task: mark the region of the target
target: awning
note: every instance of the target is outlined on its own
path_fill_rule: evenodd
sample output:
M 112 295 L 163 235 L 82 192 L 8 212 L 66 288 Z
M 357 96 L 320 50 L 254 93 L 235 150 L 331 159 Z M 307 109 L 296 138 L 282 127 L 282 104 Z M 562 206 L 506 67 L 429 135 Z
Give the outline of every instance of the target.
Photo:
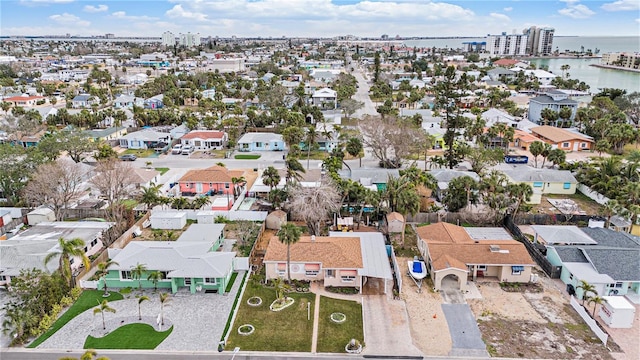
M 282 271 L 286 270 L 286 263 L 278 263 L 277 268 L 278 270 Z
M 524 271 L 524 266 L 512 266 L 512 271 Z
M 340 275 L 343 276 L 357 276 L 357 270 L 340 270 Z
M 320 269 L 320 264 L 305 264 L 305 271 L 319 271 Z

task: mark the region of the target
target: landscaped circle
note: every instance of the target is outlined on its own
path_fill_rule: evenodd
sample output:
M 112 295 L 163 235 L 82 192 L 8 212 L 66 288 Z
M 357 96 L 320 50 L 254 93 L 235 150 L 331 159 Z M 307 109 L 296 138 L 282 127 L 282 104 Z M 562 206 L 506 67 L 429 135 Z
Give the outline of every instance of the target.
M 251 335 L 255 330 L 254 326 L 250 324 L 243 324 L 245 325 L 241 325 L 238 329 L 238 334 L 245 336 Z
M 346 315 L 342 313 L 337 312 L 330 314 L 330 319 L 335 323 L 342 323 L 346 321 Z
M 253 296 L 247 300 L 247 304 L 250 306 L 256 307 L 261 305 L 262 304 L 262 300 L 261 298 L 257 296 Z

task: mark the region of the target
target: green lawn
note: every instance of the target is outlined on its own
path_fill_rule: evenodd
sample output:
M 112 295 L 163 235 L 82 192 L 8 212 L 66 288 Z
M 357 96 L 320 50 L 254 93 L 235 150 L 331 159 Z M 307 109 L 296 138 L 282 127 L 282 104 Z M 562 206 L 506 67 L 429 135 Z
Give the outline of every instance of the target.
M 313 314 L 315 295 L 310 293 L 299 294 L 295 293 L 288 295 L 295 299 L 295 304 L 279 312 L 273 312 L 269 310 L 269 305 L 276 299 L 274 289 L 264 287 L 258 283 L 252 282 L 248 283 L 243 297 L 239 305 L 239 310 L 228 339 L 226 349 L 232 349 L 239 346 L 242 350 L 253 351 L 277 351 L 310 352 L 311 346 L 313 323 Z M 247 336 L 238 335 L 237 328 L 245 324 L 252 324 L 255 328 L 255 332 Z M 250 307 L 246 302 L 251 296 L 258 296 L 262 298 L 262 304 L 257 307 Z M 307 306 L 310 302 L 311 319 L 307 321 Z
M 164 175 L 165 173 L 169 171 L 169 168 L 165 167 L 156 167 L 155 170 L 160 172 L 160 175 Z
M 362 305 L 354 301 L 341 300 L 324 297 L 320 297 L 320 308 L 317 351 L 320 352 L 345 353 L 345 346 L 352 338 L 364 343 L 364 339 L 362 313 Z M 330 315 L 335 312 L 346 314 L 346 320 L 342 323 L 336 323 L 330 320 Z
M 144 158 L 149 157 L 155 153 L 153 149 L 128 149 L 118 155 L 133 154 L 140 158 Z
M 253 160 L 258 159 L 262 156 L 259 154 L 238 154 L 234 156 L 235 159 L 248 160 Z
M 233 272 L 231 276 L 230 280 L 225 289 L 225 293 L 229 293 L 230 292 L 232 288 L 236 278 L 237 278 L 238 274 L 237 272 Z
M 158 332 L 151 326 L 147 324 L 136 323 L 122 326 L 102 338 L 95 338 L 89 335 L 84 344 L 84 349 L 124 349 L 147 350 L 153 350 L 172 332 L 173 326 L 167 330 L 162 332 Z
M 46 340 L 76 316 L 87 310 L 95 307 L 104 299 L 111 301 L 122 300 L 123 296 L 117 292 L 111 292 L 109 297 L 106 298 L 102 297 L 104 291 L 98 290 L 85 290 L 71 307 L 59 317 L 55 323 L 43 334 L 26 347 L 31 348 L 35 348 Z

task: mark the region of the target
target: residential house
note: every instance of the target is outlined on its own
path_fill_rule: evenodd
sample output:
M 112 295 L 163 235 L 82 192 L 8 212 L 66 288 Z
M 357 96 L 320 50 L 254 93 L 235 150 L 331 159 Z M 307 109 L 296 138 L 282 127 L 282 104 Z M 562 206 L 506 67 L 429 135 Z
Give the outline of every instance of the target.
M 396 169 L 370 168 L 362 168 L 354 169 L 356 168 L 349 170 L 339 170 L 338 173 L 342 179 L 349 179 L 355 181 L 368 188 L 375 191 L 382 191 L 386 189 L 387 182 L 390 176 L 395 178 L 399 177 L 399 171 Z
M 511 235 L 503 228 L 467 228 L 447 223 L 442 222 L 434 224 L 423 226 L 417 228 L 418 242 L 418 248 L 426 262 L 435 290 L 443 289 L 443 283 L 449 283 L 463 291 L 468 289 L 468 281 L 475 281 L 479 278 L 495 278 L 501 282 L 529 282 L 532 269 L 535 265 L 524 245 L 512 239 Z
M 133 109 L 134 106 L 143 107 L 144 105 L 144 101 L 142 98 L 138 98 L 134 96 L 130 95 L 120 94 L 114 101 L 112 106 L 116 109 Z
M 437 188 L 435 192 L 436 198 L 441 202 L 447 192 L 450 181 L 456 178 L 466 176 L 470 177 L 476 181 L 481 180 L 478 174 L 472 171 L 463 171 L 448 169 L 435 169 L 430 171 L 431 175 L 436 179 L 437 183 Z
M 47 129 L 43 129 L 33 134 L 29 134 L 20 136 L 16 141 L 16 145 L 17 144 L 26 148 L 31 147 L 37 146 L 37 145 L 42 138 L 47 134 Z
M 384 282 L 383 288 L 386 293 L 387 282 L 392 278 L 383 235 L 380 233 L 353 233 L 331 232 L 329 236 L 303 236 L 297 243 L 290 245 L 290 273 L 292 279 L 307 281 L 321 281 L 324 287 L 355 287 L 361 291 L 365 283 L 380 281 Z M 282 278 L 287 277 L 287 247 L 275 235 L 270 241 L 265 254 L 264 261 L 267 279 Z
M 337 91 L 327 88 L 323 88 L 314 92 L 312 96 L 312 101 L 313 105 L 320 107 L 322 109 L 337 109 Z
M 506 81 L 511 80 L 516 77 L 515 76 L 515 72 L 511 70 L 499 67 L 487 71 L 487 75 L 494 81 Z
M 129 133 L 119 138 L 119 145 L 124 148 L 131 149 L 153 149 L 163 145 L 165 146 L 171 142 L 171 135 L 167 133 L 157 131 L 150 129 L 144 129 L 140 131 Z
M 561 91 L 549 90 L 546 93 L 530 99 L 529 102 L 528 119 L 533 122 L 540 124 L 544 121 L 541 116 L 543 109 L 548 108 L 558 113 L 563 108 L 567 107 L 571 109 L 571 115 L 568 121 L 573 121 L 576 115 L 579 102 L 569 99 L 569 95 Z M 555 125 L 558 126 L 562 119 L 558 119 Z
M 553 265 L 562 267 L 560 278 L 567 285 L 567 289 L 575 290 L 577 298 L 582 299 L 584 294 L 579 282 L 583 280 L 594 286 L 598 296 L 625 296 L 635 304 L 640 304 L 640 238 L 624 232 L 617 232 L 609 229 L 599 228 L 579 228 L 592 242 L 588 243 L 566 245 L 548 244 L 546 257 Z M 597 294 L 588 294 L 592 296 Z
M 197 131 L 192 131 L 184 135 L 180 139 L 181 145 L 193 145 L 196 150 L 208 150 L 215 149 L 219 150 L 223 148 L 227 144 L 228 140 L 228 134 L 225 132 L 209 130 L 201 130 Z
M 42 96 L 31 96 L 24 94 L 19 96 L 6 97 L 1 101 L 10 103 L 14 106 L 21 107 L 29 107 L 36 106 L 38 102 L 46 102 L 46 98 Z
M 536 141 L 540 141 L 540 138 L 537 137 L 528 132 L 521 130 L 516 129 L 514 132 L 514 140 L 511 146 L 523 149 L 528 151 L 531 144 Z
M 146 109 L 160 109 L 164 107 L 163 100 L 164 95 L 163 94 L 159 94 L 144 100 L 143 107 Z
M 582 134 L 575 130 L 571 129 L 558 128 L 546 125 L 535 127 L 530 129 L 531 133 L 541 141 L 548 143 L 555 149 L 559 149 L 567 151 L 590 151 L 594 146 L 594 141 L 592 137 Z
M 99 100 L 95 97 L 89 94 L 79 94 L 72 99 L 72 107 L 77 109 L 78 108 L 87 108 L 99 103 Z
M 577 185 L 577 181 L 570 171 L 566 170 L 544 169 L 534 168 L 526 165 L 502 164 L 495 167 L 493 167 L 506 175 L 510 182 L 515 183 L 525 183 L 530 185 L 533 190 L 533 194 L 529 202 L 531 204 L 540 204 L 542 194 L 575 194 Z
M 132 179 L 135 185 L 138 189 L 151 186 L 159 183 L 160 172 L 154 169 L 150 168 L 140 168 L 134 167 L 132 170 Z
M 0 241 L 0 285 L 11 282 L 11 278 L 19 275 L 20 271 L 35 268 L 50 273 L 56 270 L 59 265 L 59 256 L 52 258 L 48 264 L 44 264 L 44 258 L 50 253 L 60 251 L 58 239 L 63 238 L 67 240 L 78 238 L 85 242 L 85 246 L 83 250 L 86 256 L 95 255 L 103 246 L 102 239 L 104 235 L 114 224 L 110 222 L 84 221 L 80 222 L 44 222 L 30 223 L 31 227 L 8 240 Z M 72 256 L 70 260 L 72 275 L 77 275 L 83 267 L 83 263 L 79 257 Z
M 287 149 L 281 134 L 269 133 L 252 132 L 250 133 L 245 133 L 238 141 L 238 151 L 244 152 L 257 151 L 283 151 Z
M 116 140 L 123 137 L 127 134 L 127 127 L 110 127 L 105 129 L 101 129 L 87 130 L 83 132 L 88 138 L 95 142 Z
M 245 173 L 243 170 L 229 170 L 223 167 L 217 165 L 204 169 L 198 169 L 190 170 L 178 180 L 179 190 L 183 196 L 190 196 L 207 194 L 212 195 L 219 194 L 234 195 L 234 189 L 233 178 L 242 178 Z M 238 184 L 239 187 L 244 184 Z
M 123 249 L 109 249 L 109 256 L 114 262 L 105 278 L 108 287 L 113 288 L 137 287 L 167 289 L 174 293 L 185 290 L 193 294 L 200 291 L 213 292 L 224 294 L 234 269 L 235 252 L 225 252 L 215 251 L 219 248 L 221 232 L 217 231 L 219 226 L 214 223 L 207 226 L 216 226 L 215 230 L 207 227 L 206 231 L 197 231 L 180 238 L 176 241 L 132 241 Z M 138 279 L 133 276 L 132 271 L 138 264 L 143 264 L 146 269 Z M 149 279 L 150 274 L 160 272 L 160 279 L 155 282 Z M 104 286 L 101 278 L 99 287 Z

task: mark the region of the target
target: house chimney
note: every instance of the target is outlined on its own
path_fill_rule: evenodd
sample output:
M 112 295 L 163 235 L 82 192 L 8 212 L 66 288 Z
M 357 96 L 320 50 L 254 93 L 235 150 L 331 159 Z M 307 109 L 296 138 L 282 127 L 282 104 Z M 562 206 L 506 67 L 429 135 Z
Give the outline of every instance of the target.
M 316 238 L 315 235 L 311 235 L 311 242 L 315 242 Z

